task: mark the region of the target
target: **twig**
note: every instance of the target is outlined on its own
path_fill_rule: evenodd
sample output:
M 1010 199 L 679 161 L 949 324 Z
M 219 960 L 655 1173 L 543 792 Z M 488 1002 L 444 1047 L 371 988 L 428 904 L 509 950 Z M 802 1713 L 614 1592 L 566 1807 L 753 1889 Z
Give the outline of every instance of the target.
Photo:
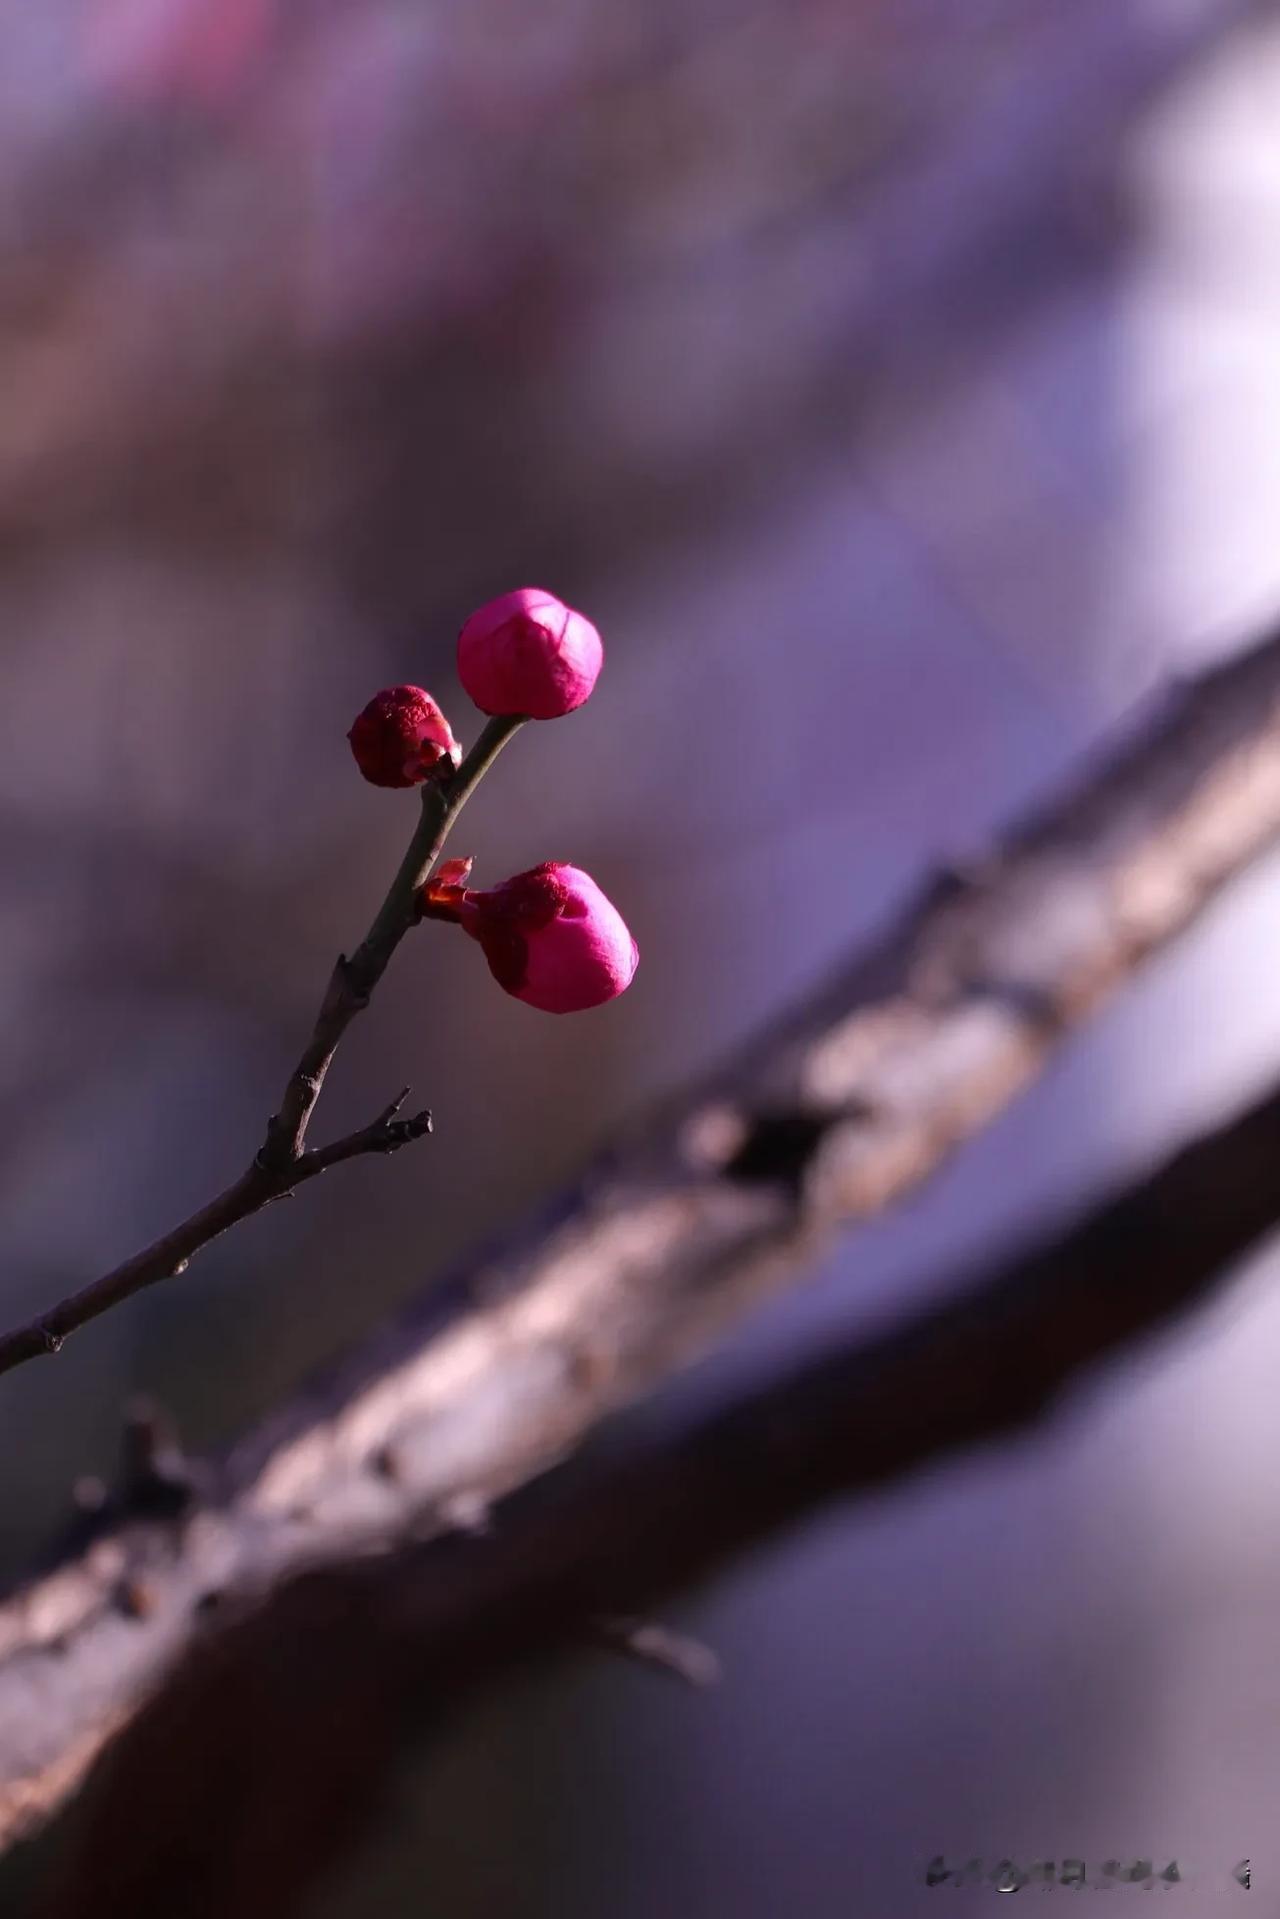
M 656 1621 L 619 1616 L 602 1618 L 588 1622 L 587 1632 L 602 1648 L 650 1669 L 665 1673 L 696 1689 L 705 1689 L 718 1683 L 721 1676 L 720 1661 L 714 1650 L 690 1636 L 678 1633 Z
M 869 1217 L 917 1185 L 1031 1080 L 1057 1043 L 1127 979 L 1143 957 L 1192 921 L 1229 879 L 1280 837 L 1280 634 L 1181 690 L 1165 710 L 976 868 L 930 886 L 884 938 L 731 1065 L 625 1139 L 513 1244 L 430 1284 L 417 1304 L 291 1401 L 221 1462 L 216 1498 L 191 1500 L 177 1527 L 115 1519 L 0 1604 L 0 1842 L 45 1817 L 202 1624 L 307 1567 L 404 1541 L 483 1508 L 569 1451 L 604 1414 L 668 1375 L 804 1269 L 840 1223 Z M 123 1627 L 115 1593 L 125 1572 L 146 1580 L 152 1610 Z M 627 1592 L 593 1611 L 633 1613 L 644 1597 Z
M 350 959 L 339 957 L 309 1042 L 290 1079 L 277 1114 L 272 1118 L 260 1157 L 268 1167 L 287 1168 L 301 1156 L 307 1127 L 339 1042 L 355 1016 L 365 1008 L 394 951 L 415 920 L 416 898 L 439 856 L 457 815 L 501 750 L 522 723 L 518 718 L 489 719 L 471 752 L 451 779 L 428 781 L 422 789 L 422 816 L 395 878 L 364 941 Z
M 28 1359 L 59 1351 L 67 1335 L 143 1288 L 184 1272 L 192 1256 L 233 1226 L 337 1164 L 363 1155 L 393 1152 L 431 1132 L 431 1114 L 425 1110 L 404 1121 L 396 1117 L 407 1096 L 407 1091 L 366 1127 L 323 1148 L 306 1151 L 277 1171 L 258 1158 L 233 1185 L 175 1230 L 27 1324 L 0 1336 L 0 1373 Z
M 398 944 L 414 923 L 416 892 L 425 883 L 460 809 L 521 721 L 507 718 L 489 721 L 466 760 L 450 779 L 428 782 L 423 788 L 421 817 L 401 866 L 365 939 L 350 960 L 340 956 L 328 986 L 311 1037 L 287 1085 L 278 1111 L 269 1122 L 263 1145 L 246 1171 L 214 1200 L 154 1243 L 21 1327 L 0 1336 L 0 1374 L 30 1359 L 58 1352 L 69 1334 L 144 1288 L 179 1275 L 197 1253 L 230 1228 L 335 1165 L 370 1154 L 393 1152 L 431 1132 L 431 1115 L 426 1110 L 404 1120 L 397 1118 L 409 1089 L 367 1126 L 321 1149 L 305 1149 L 307 1128 L 341 1037 L 368 1001 Z

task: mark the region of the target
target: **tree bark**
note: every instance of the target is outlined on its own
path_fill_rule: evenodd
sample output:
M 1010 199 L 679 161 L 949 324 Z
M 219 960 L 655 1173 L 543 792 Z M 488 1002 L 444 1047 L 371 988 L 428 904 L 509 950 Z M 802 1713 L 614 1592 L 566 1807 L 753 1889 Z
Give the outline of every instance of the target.
M 461 1705 L 531 1658 L 592 1639 L 598 1619 L 661 1603 L 791 1528 L 831 1499 L 865 1491 L 1028 1426 L 1089 1367 L 1193 1305 L 1229 1265 L 1280 1223 L 1280 1090 L 1231 1123 L 1199 1139 L 1130 1190 L 881 1337 L 853 1336 L 734 1403 L 610 1456 L 572 1463 L 500 1504 L 483 1534 L 459 1532 L 367 1562 L 305 1573 L 188 1655 L 176 1675 L 126 1731 L 90 1783 L 84 1830 L 70 1871 L 44 1918 L 168 1919 L 178 1900 L 184 1919 L 277 1919 L 296 1905 L 377 1805 L 378 1787 L 401 1744 L 442 1729 Z
M 416 1304 L 218 1461 L 197 1470 L 153 1446 L 101 1511 L 73 1524 L 53 1563 L 0 1604 L 0 1840 L 33 1829 L 72 1792 L 97 1753 L 196 1642 L 217 1662 L 227 1701 L 242 1700 L 250 1745 L 255 1685 L 216 1622 L 278 1590 L 277 1627 L 297 1643 L 279 1665 L 286 1691 L 312 1636 L 297 1610 L 316 1605 L 324 1644 L 331 1606 L 357 1617 L 372 1576 L 351 1562 L 480 1515 L 493 1501 L 558 1460 L 602 1417 L 707 1348 L 764 1296 L 795 1280 L 838 1227 L 870 1217 L 918 1185 L 1032 1080 L 1056 1046 L 1280 834 L 1280 634 L 1176 692 L 1159 712 L 972 870 L 936 879 L 884 937 L 727 1068 L 621 1140 L 515 1244 L 428 1288 Z M 321 1701 L 289 1693 L 300 1726 L 349 1708 L 357 1730 L 318 1745 L 390 1749 L 379 1648 L 365 1644 L 325 1677 Z M 288 1826 L 272 1794 L 255 1810 L 228 1752 L 219 1819 L 246 1821 L 236 1843 L 253 1855 L 265 1820 L 286 1851 Z M 296 1774 L 300 1818 L 309 1778 L 328 1810 L 336 1755 L 315 1749 Z M 176 1793 L 207 1740 L 202 1726 L 157 1790 Z M 330 1581 L 297 1578 L 315 1567 L 337 1568 Z

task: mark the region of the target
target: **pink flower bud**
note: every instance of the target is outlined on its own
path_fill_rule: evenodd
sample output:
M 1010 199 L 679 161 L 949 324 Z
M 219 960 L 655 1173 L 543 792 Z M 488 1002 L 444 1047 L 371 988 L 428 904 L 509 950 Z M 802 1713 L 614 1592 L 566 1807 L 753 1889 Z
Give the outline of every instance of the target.
M 574 710 L 590 696 L 601 668 L 604 650 L 598 632 L 590 622 L 548 592 L 528 587 L 499 597 L 474 612 L 463 625 L 458 640 L 458 673 L 466 692 L 483 712 L 493 715 L 522 715 L 535 719 L 553 719 Z
M 403 788 L 423 783 L 441 762 L 448 762 L 441 770 L 458 765 L 461 751 L 442 712 L 430 695 L 417 686 L 398 686 L 380 691 L 359 714 L 348 736 L 358 766 L 365 779 L 380 787 Z
M 486 891 L 466 891 L 462 897 L 458 918 L 466 931 L 480 942 L 493 976 L 508 993 L 540 1009 L 560 1013 L 583 1010 L 614 998 L 629 986 L 638 964 L 638 948 L 620 914 L 587 873 L 571 865 L 547 862 Z

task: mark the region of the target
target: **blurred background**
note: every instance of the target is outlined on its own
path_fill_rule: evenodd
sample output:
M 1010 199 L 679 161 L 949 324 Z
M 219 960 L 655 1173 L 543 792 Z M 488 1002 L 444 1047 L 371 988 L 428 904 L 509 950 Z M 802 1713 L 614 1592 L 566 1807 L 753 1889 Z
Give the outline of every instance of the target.
M 335 951 L 361 935 L 409 832 L 415 802 L 362 784 L 342 736 L 371 692 L 399 679 L 428 685 L 467 738 L 476 730 L 451 667 L 455 630 L 475 603 L 524 583 L 551 587 L 601 626 L 608 664 L 591 705 L 560 725 L 528 728 L 466 815 L 481 884 L 551 856 L 585 865 L 624 908 L 644 957 L 632 991 L 582 1020 L 550 1021 L 497 992 L 470 944 L 441 935 L 406 948 L 339 1060 L 318 1119 L 322 1138 L 362 1122 L 406 1079 L 437 1113 L 429 1147 L 338 1175 L 217 1244 L 178 1283 L 133 1301 L 0 1391 L 0 1564 L 15 1571 L 65 1515 L 76 1474 L 111 1471 L 124 1398 L 154 1391 L 195 1447 L 218 1445 L 466 1248 L 519 1221 L 625 1115 L 704 1068 L 886 916 L 928 866 L 970 853 L 1177 675 L 1248 641 L 1280 605 L 1280 10 L 1256 0 L 470 0 L 0 0 L 0 1065 L 1 1317 L 14 1322 L 152 1238 L 237 1173 L 295 1058 Z M 727 1677 L 707 1698 L 591 1657 L 511 1691 L 402 1770 L 386 1823 L 316 1903 L 324 1919 L 913 1915 L 995 1896 L 924 1887 L 930 1857 L 1178 1858 L 1199 1912 L 1241 1899 L 1228 1871 L 1249 1853 L 1258 1890 L 1277 1879 L 1280 1272 L 1265 1256 L 1189 1322 L 1111 1368 L 1026 1441 L 952 1464 L 779 1543 L 673 1618 L 718 1647 Z M 651 1420 L 853 1320 L 881 1321 L 984 1245 L 1046 1220 L 1261 1086 L 1280 1062 L 1280 867 L 1254 873 L 909 1207 L 875 1225 L 643 1413 Z

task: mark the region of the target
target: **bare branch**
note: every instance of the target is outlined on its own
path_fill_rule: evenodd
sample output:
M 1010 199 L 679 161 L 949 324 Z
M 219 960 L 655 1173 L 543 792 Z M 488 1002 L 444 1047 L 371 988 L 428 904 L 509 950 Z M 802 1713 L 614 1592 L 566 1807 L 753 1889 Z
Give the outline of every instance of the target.
M 191 1257 L 233 1226 L 290 1193 L 330 1167 L 360 1156 L 391 1153 L 431 1132 L 431 1114 L 425 1110 L 404 1121 L 397 1117 L 407 1095 L 407 1091 L 366 1127 L 323 1148 L 307 1151 L 275 1171 L 259 1157 L 230 1188 L 175 1230 L 27 1324 L 0 1336 L 0 1372 L 7 1371 L 28 1359 L 59 1351 L 67 1335 L 147 1286 L 183 1273 Z
M 521 720 L 491 719 L 455 776 L 423 786 L 421 818 L 400 868 L 366 938 L 350 960 L 340 956 L 330 981 L 311 1037 L 289 1081 L 259 1152 L 242 1176 L 206 1206 L 146 1248 L 21 1327 L 0 1336 L 0 1374 L 30 1359 L 58 1352 L 69 1334 L 146 1287 L 180 1275 L 195 1255 L 224 1232 L 334 1165 L 369 1154 L 393 1152 L 431 1132 L 431 1115 L 425 1111 L 406 1121 L 397 1119 L 408 1090 L 369 1126 L 322 1149 L 305 1151 L 306 1132 L 329 1067 L 346 1028 L 365 1006 L 397 946 L 416 920 L 416 896 L 435 863 L 461 807 Z
M 523 722 L 513 717 L 489 719 L 474 747 L 452 778 L 428 781 L 423 787 L 421 820 L 391 886 L 364 941 L 350 959 L 339 957 L 311 1038 L 290 1079 L 277 1114 L 272 1118 L 260 1157 L 273 1169 L 288 1166 L 301 1156 L 308 1124 L 340 1040 L 356 1015 L 365 1008 L 396 947 L 417 919 L 416 898 L 439 856 L 457 815 L 501 750 Z
M 667 1375 L 806 1266 L 837 1225 L 870 1216 L 917 1185 L 1032 1079 L 1057 1042 L 1127 979 L 1142 957 L 1188 924 L 1227 881 L 1280 836 L 1280 634 L 1179 692 L 1160 715 L 972 872 L 936 882 L 878 944 L 727 1069 L 623 1140 L 518 1243 L 427 1289 L 419 1302 L 220 1461 L 213 1496 L 191 1495 L 177 1520 L 147 1520 L 120 1500 L 0 1608 L 0 1835 L 46 1815 L 200 1627 L 315 1566 L 338 1564 L 472 1516 L 564 1454 L 606 1412 Z M 644 1594 L 598 1594 L 591 1616 L 635 1613 Z M 351 1683 L 382 1657 L 372 1648 L 354 1659 Z M 120 1606 L 121 1581 L 145 1608 Z
M 518 1664 L 589 1637 L 702 1685 L 716 1676 L 707 1650 L 619 1613 L 668 1600 L 834 1498 L 882 1485 L 935 1459 L 1027 1426 L 1095 1362 L 1190 1307 L 1227 1267 L 1280 1222 L 1280 1091 L 1239 1118 L 1203 1138 L 1080 1222 L 878 1339 L 850 1338 L 732 1405 L 611 1455 L 572 1464 L 498 1506 L 488 1527 L 293 1579 L 210 1642 L 193 1646 L 176 1674 L 106 1755 L 87 1795 L 82 1843 L 55 1919 L 89 1909 L 91 1889 L 111 1886 L 131 1919 L 166 1919 L 181 1861 L 185 1919 L 233 1911 L 247 1919 L 285 1911 L 371 1811 L 375 1784 L 407 1737 L 446 1726 L 459 1706 Z M 235 1807 L 271 1806 L 272 1844 L 266 1857 L 234 1838 Z M 358 1792 L 345 1739 L 332 1738 L 337 1698 L 360 1713 Z M 349 1823 L 322 1835 L 309 1811 L 316 1804 L 343 1803 Z M 235 1773 L 237 1798 L 210 1809 L 207 1781 Z M 130 1815 L 147 1805 L 154 1839 L 140 1848 Z

